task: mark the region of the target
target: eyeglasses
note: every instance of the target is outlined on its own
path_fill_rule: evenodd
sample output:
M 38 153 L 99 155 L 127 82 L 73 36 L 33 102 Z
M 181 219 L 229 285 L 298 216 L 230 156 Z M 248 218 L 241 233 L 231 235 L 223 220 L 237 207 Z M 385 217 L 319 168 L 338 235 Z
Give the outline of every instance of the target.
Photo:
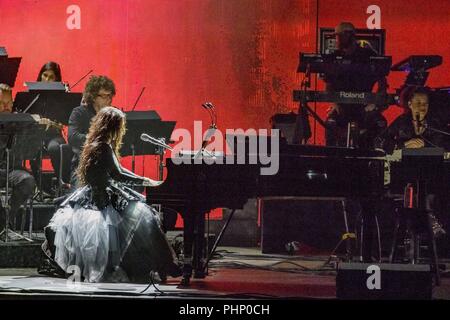
M 97 97 L 100 97 L 104 99 L 112 99 L 114 95 L 111 93 L 107 94 L 97 94 Z

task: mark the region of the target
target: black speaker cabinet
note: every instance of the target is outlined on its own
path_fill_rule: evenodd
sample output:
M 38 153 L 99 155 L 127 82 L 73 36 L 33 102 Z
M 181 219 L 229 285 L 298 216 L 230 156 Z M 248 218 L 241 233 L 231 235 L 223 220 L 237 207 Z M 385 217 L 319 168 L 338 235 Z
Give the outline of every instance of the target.
M 432 275 L 429 265 L 409 264 L 381 264 L 359 263 L 339 263 L 336 280 L 336 294 L 338 299 L 365 300 L 428 300 L 432 298 Z

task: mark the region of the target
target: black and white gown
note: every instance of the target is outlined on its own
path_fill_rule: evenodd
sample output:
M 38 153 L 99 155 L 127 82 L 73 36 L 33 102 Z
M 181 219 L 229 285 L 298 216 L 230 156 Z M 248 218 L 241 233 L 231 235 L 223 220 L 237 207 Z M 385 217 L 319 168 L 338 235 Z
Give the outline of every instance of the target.
M 144 179 L 121 167 L 110 145 L 105 144 L 101 149 L 101 153 L 88 170 L 86 174 L 87 185 L 79 188 L 62 203 L 52 218 L 47 228 L 51 229 L 53 239 L 47 238 L 47 245 L 43 247 L 48 257 L 54 260 L 63 271 L 73 271 L 77 265 L 85 282 L 131 281 L 138 282 L 148 282 L 150 271 L 156 271 L 162 274 L 172 274 L 177 268 L 175 261 L 175 255 L 166 238 L 161 228 L 161 223 L 158 213 L 151 207 L 145 203 L 145 197 L 128 187 L 124 183 L 142 184 Z

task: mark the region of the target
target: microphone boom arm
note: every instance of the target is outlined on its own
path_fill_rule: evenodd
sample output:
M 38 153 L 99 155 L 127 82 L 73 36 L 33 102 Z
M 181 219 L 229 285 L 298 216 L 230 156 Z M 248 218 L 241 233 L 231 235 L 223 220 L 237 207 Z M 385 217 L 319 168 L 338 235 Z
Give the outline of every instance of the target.
M 147 142 L 151 143 L 158 146 L 172 151 L 173 149 L 173 148 L 165 143 L 165 139 L 163 138 L 157 139 L 147 134 L 143 133 L 142 133 L 140 137 L 141 140 Z

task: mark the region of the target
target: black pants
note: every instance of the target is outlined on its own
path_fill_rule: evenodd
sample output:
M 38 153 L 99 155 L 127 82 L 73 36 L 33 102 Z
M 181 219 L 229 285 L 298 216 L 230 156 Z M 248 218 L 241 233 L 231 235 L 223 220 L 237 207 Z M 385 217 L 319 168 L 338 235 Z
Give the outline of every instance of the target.
M 64 138 L 60 136 L 49 139 L 43 143 L 45 148 L 44 154 L 49 154 L 50 158 L 53 168 L 55 172 L 55 176 L 59 179 L 60 178 L 67 183 L 70 181 L 70 165 L 72 156 L 71 154 L 63 153 L 63 166 L 62 177 L 61 178 L 59 174 L 61 161 L 60 149 L 60 145 L 66 144 Z M 38 157 L 30 162 L 33 173 L 38 178 L 40 168 L 39 157 Z
M 372 148 L 374 145 L 374 140 L 387 126 L 387 122 L 383 115 L 377 110 L 367 112 L 363 111 L 349 115 L 347 114 L 338 112 L 337 109 L 333 109 L 328 115 L 326 121 L 326 126 L 325 137 L 327 146 L 347 147 L 347 142 L 348 124 L 352 122 L 356 124 L 356 126 L 351 132 L 351 139 L 350 137 L 351 146 L 365 148 Z
M 34 178 L 31 174 L 24 170 L 13 170 L 9 176 L 9 185 L 11 194 L 10 203 L 10 220 L 12 222 L 20 207 L 25 204 L 27 200 L 31 198 L 33 195 L 36 184 Z M 0 186 L 3 189 L 6 185 L 6 172 L 1 169 Z M 3 209 L 2 211 L 2 216 L 0 220 L 0 224 L 3 228 L 5 225 L 5 214 Z

